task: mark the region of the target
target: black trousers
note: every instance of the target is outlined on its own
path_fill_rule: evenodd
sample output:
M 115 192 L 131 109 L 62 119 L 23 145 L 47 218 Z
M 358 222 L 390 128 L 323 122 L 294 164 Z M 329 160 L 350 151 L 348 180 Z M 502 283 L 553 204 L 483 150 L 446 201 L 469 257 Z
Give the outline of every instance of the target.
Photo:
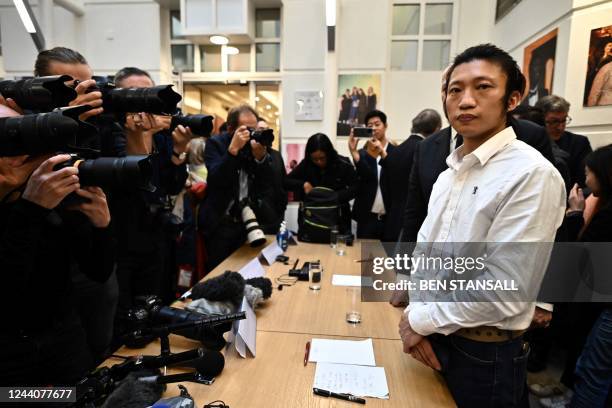
M 85 331 L 87 343 L 93 358 L 96 363 L 100 363 L 106 357 L 112 340 L 115 315 L 117 308 L 118 290 L 116 274 L 114 272 L 105 283 L 100 283 L 90 279 L 82 273 L 79 272 L 72 275 L 75 298 L 75 308 L 78 312 L 82 327 Z
M 243 245 L 246 239 L 246 231 L 243 224 L 232 220 L 228 217 L 224 217 L 214 230 L 206 233 L 204 237 L 205 241 L 207 257 L 206 265 L 207 271 L 211 271 L 233 253 Z
M 37 333 L 13 333 L 0 335 L 0 386 L 16 385 L 26 386 L 49 385 L 74 385 L 96 366 L 95 365 L 87 343 L 85 332 L 76 313 L 73 313 L 63 319 L 48 330 Z
M 384 215 L 380 217 L 376 214 L 369 212 L 358 220 L 357 227 L 357 238 L 364 239 L 371 239 L 382 240 L 384 231 L 384 225 L 385 217 Z

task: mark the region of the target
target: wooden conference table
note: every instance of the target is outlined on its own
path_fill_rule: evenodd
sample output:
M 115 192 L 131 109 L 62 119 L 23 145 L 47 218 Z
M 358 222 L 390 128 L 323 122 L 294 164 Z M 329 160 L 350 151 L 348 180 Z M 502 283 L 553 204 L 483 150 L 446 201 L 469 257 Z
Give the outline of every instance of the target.
M 389 400 L 366 398 L 368 407 L 443 407 L 455 405 L 441 377 L 403 352 L 398 332 L 398 324 L 402 310 L 383 302 L 357 302 L 363 321 L 357 325 L 346 324 L 345 315 L 351 308 L 355 289 L 331 285 L 332 274 L 360 275 L 360 264 L 354 262 L 361 257 L 360 241 L 356 241 L 354 247 L 348 247 L 345 256 L 338 256 L 329 245 L 300 243 L 289 247 L 285 254 L 290 258 L 289 266 L 277 262 L 270 266 L 264 266 L 268 278 L 272 279 L 274 288 L 272 297 L 256 310 L 257 320 L 256 358 L 241 358 L 232 346 L 224 351 L 226 361 L 224 370 L 210 386 L 191 383 L 184 383 L 200 408 L 206 403 L 221 399 L 232 408 L 283 407 L 354 407 L 360 405 L 336 399 L 315 396 L 312 392 L 316 364 L 310 363 L 304 368 L 303 363 L 306 342 L 314 338 L 354 340 L 373 338 L 376 365 L 384 367 L 389 389 Z M 298 257 L 301 265 L 306 261 L 320 260 L 323 270 L 320 291 L 310 291 L 308 282 L 299 282 L 280 291 L 276 290 L 275 278 L 286 273 Z M 207 278 L 219 275 L 228 270 L 237 271 L 259 254 L 261 250 L 243 246 L 210 273 Z M 173 335 L 170 337 L 171 351 L 175 353 L 199 347 L 199 342 Z M 116 355 L 158 355 L 160 351 L 159 340 L 142 349 L 121 348 Z M 178 396 L 177 384 L 169 384 L 165 396 Z M 110 357 L 104 365 L 116 364 L 121 361 Z M 166 374 L 180 373 L 186 370 L 171 368 Z M 274 238 L 268 236 L 268 243 Z M 173 306 L 181 307 L 179 302 Z

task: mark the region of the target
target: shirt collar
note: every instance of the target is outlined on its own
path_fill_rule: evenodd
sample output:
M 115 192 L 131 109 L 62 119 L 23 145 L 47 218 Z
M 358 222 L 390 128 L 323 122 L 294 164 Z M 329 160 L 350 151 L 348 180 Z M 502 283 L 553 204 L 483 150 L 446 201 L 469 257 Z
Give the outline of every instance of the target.
M 454 170 L 459 170 L 463 162 L 475 163 L 477 159 L 483 167 L 496 153 L 497 153 L 517 138 L 512 127 L 510 125 L 489 139 L 472 152 L 464 157 L 463 156 L 464 145 L 461 146 L 448 156 L 446 161 L 448 166 Z

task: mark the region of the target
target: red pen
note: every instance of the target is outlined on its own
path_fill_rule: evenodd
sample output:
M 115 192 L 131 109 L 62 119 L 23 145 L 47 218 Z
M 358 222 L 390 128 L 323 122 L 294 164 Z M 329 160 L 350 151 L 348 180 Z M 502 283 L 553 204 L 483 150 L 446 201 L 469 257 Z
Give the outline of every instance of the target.
M 304 366 L 306 366 L 308 362 L 310 349 L 310 342 L 309 340 L 306 344 L 304 359 Z

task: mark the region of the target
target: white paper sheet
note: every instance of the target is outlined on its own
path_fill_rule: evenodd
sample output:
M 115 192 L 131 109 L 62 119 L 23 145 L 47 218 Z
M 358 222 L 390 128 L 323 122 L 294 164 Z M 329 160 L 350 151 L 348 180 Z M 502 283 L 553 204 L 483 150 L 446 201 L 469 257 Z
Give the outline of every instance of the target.
M 235 347 L 241 357 L 246 358 L 247 348 L 255 358 L 256 354 L 256 316 L 253 310 L 244 297 L 241 308 L 241 311 L 246 312 L 246 319 L 239 320 L 234 322 L 234 341 Z
M 267 246 L 261 251 L 261 255 L 268 265 L 272 265 L 276 261 L 276 257 L 283 254 L 283 252 L 275 239 L 272 243 Z
M 344 364 L 350 364 L 372 366 L 376 366 L 374 354 L 372 339 L 368 339 L 360 341 L 339 340 L 319 339 L 313 339 L 311 343 L 309 358 L 309 362 L 324 362 Z
M 337 286 L 352 286 L 361 287 L 361 275 L 346 275 L 334 274 L 332 277 L 332 285 Z
M 265 277 L 265 271 L 257 257 L 254 258 L 248 263 L 239 270 L 239 272 L 243 277 L 245 279 L 260 277 Z
M 345 393 L 363 397 L 372 397 L 384 399 L 389 399 L 389 392 L 385 374 L 384 367 L 371 367 L 355 365 L 324 363 L 318 363 L 316 369 L 313 387 L 318 388 L 337 393 Z

